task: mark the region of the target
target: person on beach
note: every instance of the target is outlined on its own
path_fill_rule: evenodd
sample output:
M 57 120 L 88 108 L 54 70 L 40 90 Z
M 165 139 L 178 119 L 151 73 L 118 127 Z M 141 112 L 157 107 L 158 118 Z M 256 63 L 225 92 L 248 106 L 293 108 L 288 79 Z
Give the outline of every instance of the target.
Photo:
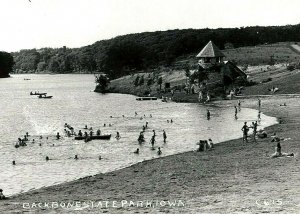
M 256 139 L 257 129 L 257 125 L 258 127 L 257 120 L 256 122 L 252 122 L 253 134 L 253 141 L 256 142 L 257 142 Z
M 236 106 L 234 106 L 235 110 L 235 119 L 237 119 L 237 116 L 238 110 Z
M 59 132 L 57 132 L 56 137 L 57 141 L 58 140 L 60 139 L 60 135 Z
M 271 154 L 271 158 L 284 157 L 284 156 L 287 157 L 294 157 L 294 153 L 289 153 L 291 154 L 286 153 L 282 153 L 281 150 L 281 146 L 280 142 L 278 142 L 276 147 L 275 148 L 275 152 L 272 156 Z
M 6 198 L 3 193 L 3 191 L 4 190 L 0 189 L 0 200 L 2 200 L 6 199 Z
M 134 152 L 135 154 L 139 154 L 139 148 L 137 148 Z
M 101 135 L 101 130 L 99 128 L 96 132 L 96 135 L 99 136 Z
M 116 137 L 116 138 L 118 141 L 121 137 L 119 132 L 117 132 Z
M 159 146 L 158 149 L 157 154 L 160 155 L 162 154 L 161 148 Z
M 163 138 L 165 144 L 166 142 L 167 136 L 165 130 L 163 130 Z
M 208 143 L 208 148 L 210 149 L 214 149 L 214 145 L 211 138 L 210 140 L 209 138 Z
M 246 138 L 248 138 L 248 134 L 249 128 L 247 125 L 247 122 L 244 122 L 244 124 L 241 130 L 243 131 L 243 142 L 244 142 L 248 143 L 248 139 Z
M 210 118 L 210 112 L 207 108 L 207 120 L 211 119 Z

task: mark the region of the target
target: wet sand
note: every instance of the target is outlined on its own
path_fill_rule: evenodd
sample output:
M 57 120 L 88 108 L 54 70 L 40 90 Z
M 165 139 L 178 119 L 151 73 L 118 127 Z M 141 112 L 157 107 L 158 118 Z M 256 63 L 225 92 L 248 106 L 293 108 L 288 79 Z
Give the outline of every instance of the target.
M 0 213 L 30 212 L 35 213 L 75 213 L 74 207 L 70 209 L 57 208 L 55 209 L 35 207 L 31 209 L 23 208 L 23 203 L 31 203 L 87 201 L 97 202 L 102 201 L 116 201 L 116 208 L 111 204 L 102 207 L 98 206 L 78 209 L 76 213 L 220 213 L 299 213 L 300 207 L 300 173 L 299 154 L 300 98 L 270 97 L 262 99 L 262 106 L 261 111 L 265 114 L 279 118 L 282 123 L 267 128 L 268 138 L 258 139 L 257 143 L 251 142 L 243 143 L 241 139 L 224 142 L 216 145 L 213 151 L 199 152 L 193 151 L 143 162 L 134 165 L 114 172 L 88 177 L 71 182 L 41 189 L 18 195 L 0 202 Z M 291 138 L 281 142 L 282 152 L 294 152 L 295 158 L 286 157 L 273 159 L 267 157 L 274 153 L 276 144 L 270 136 L 275 132 L 279 138 Z M 159 206 L 137 207 L 136 201 L 152 201 L 156 202 L 167 201 L 182 201 L 178 206 Z M 242 107 L 257 108 L 257 99 L 242 99 Z M 215 101 L 215 105 L 226 106 L 236 105 L 237 100 L 232 101 Z M 122 200 L 133 201 L 134 206 L 120 206 Z M 279 106 L 285 102 L 288 106 Z

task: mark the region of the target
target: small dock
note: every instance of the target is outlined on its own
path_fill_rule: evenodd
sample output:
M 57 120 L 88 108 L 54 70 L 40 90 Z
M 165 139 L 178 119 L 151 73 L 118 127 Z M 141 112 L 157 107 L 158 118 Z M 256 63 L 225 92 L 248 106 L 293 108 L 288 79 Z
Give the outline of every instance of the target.
M 139 97 L 135 99 L 139 101 L 150 100 L 157 100 L 157 97 Z

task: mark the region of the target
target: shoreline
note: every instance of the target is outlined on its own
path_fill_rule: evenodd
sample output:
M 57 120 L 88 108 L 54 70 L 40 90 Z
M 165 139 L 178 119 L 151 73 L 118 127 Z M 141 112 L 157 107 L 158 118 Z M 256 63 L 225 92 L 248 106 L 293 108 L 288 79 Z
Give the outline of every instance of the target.
M 90 188 L 84 186 L 89 183 L 93 184 L 97 184 L 101 181 L 105 181 L 110 183 L 110 180 L 114 180 L 111 182 L 119 186 L 127 185 L 119 181 L 126 177 L 122 176 L 123 173 L 136 181 L 134 177 L 136 174 L 140 174 L 139 171 L 143 171 L 145 167 L 150 167 L 152 173 L 148 174 L 151 178 L 153 173 L 154 168 L 151 166 L 157 166 L 164 162 L 170 162 L 172 160 L 183 159 L 181 160 L 189 159 L 193 157 L 201 160 L 203 166 L 203 162 L 213 162 L 209 163 L 213 168 L 214 162 L 207 160 L 206 156 L 210 157 L 211 156 L 215 158 L 224 155 L 223 151 L 220 150 L 225 150 L 225 157 L 226 155 L 226 151 L 230 153 L 231 151 L 227 151 L 228 146 L 237 151 L 244 153 L 246 151 L 243 151 L 251 149 L 247 147 L 254 145 L 249 144 L 245 144 L 241 145 L 241 138 L 232 140 L 219 143 L 215 145 L 215 150 L 201 153 L 193 151 L 185 152 L 168 156 L 143 161 L 121 169 L 115 171 L 102 174 L 103 173 L 98 174 L 94 176 L 89 176 L 73 181 L 60 184 L 31 191 L 24 193 L 17 194 L 4 201 L 0 201 L 0 211 L 8 211 L 12 209 L 20 211 L 22 207 L 15 204 L 17 202 L 11 203 L 14 201 L 34 201 L 39 198 L 39 199 L 56 198 L 54 193 L 58 193 L 58 199 L 66 198 L 64 193 L 69 191 L 73 198 L 72 199 L 74 200 L 88 199 L 86 194 L 76 194 L 77 190 L 76 186 L 83 187 L 79 192 L 89 192 L 93 193 L 93 190 L 85 191 Z M 106 194 L 103 195 L 107 196 L 111 196 L 111 192 L 115 192 L 118 196 L 128 197 L 129 194 L 132 197 L 131 191 L 121 194 L 115 191 L 121 190 L 120 188 L 113 188 L 113 190 L 107 186 L 103 185 L 107 188 L 101 188 L 97 190 L 100 191 L 105 189 Z M 267 107 L 266 112 L 263 111 L 264 114 L 278 118 L 283 118 L 284 124 L 291 119 L 289 115 L 285 116 L 286 115 L 276 115 L 273 108 Z M 238 100 L 224 100 L 213 101 L 212 103 L 217 106 L 221 107 L 232 103 Z M 245 105 L 250 108 L 255 108 L 254 100 L 251 98 L 249 99 L 242 99 L 242 107 Z M 269 134 L 276 130 L 280 128 L 281 124 L 278 124 L 267 127 L 266 129 Z M 157 186 L 164 181 L 163 178 L 158 178 L 154 177 L 155 183 L 152 185 Z M 261 143 L 262 141 L 264 146 L 266 143 L 271 144 L 266 140 L 270 140 L 269 136 L 268 139 L 257 140 Z M 150 187 L 145 193 L 144 191 L 142 195 L 148 195 L 152 192 Z M 185 207 L 178 209 L 178 212 L 183 211 L 187 208 Z M 273 149 L 274 145 L 272 143 L 272 147 L 270 147 L 270 152 L 273 153 Z M 177 176 L 173 176 L 171 180 L 178 180 Z M 144 175 L 139 175 L 144 178 L 142 181 L 144 182 L 145 176 L 145 173 L 140 173 Z M 212 173 L 207 172 L 207 174 L 203 175 L 205 178 Z M 272 97 L 268 99 L 277 102 L 279 102 Z M 198 208 L 202 207 L 192 206 L 191 209 Z M 290 102 L 293 98 L 285 98 Z M 167 170 L 169 164 L 164 164 Z M 131 190 L 132 187 L 135 191 L 136 188 L 129 185 Z M 163 197 L 169 196 L 162 193 Z M 262 104 L 262 110 L 264 110 L 264 104 Z M 94 198 L 98 194 L 92 194 Z M 213 177 L 215 176 L 219 173 L 211 175 Z M 92 212 L 92 210 L 85 210 L 88 212 Z M 184 179 L 184 182 L 191 179 Z M 110 199 L 115 197 L 105 197 Z M 154 171 L 154 174 L 157 174 L 157 171 Z M 147 180 L 151 181 L 154 179 L 149 179 Z M 131 210 L 135 208 L 127 208 Z M 79 195 L 78 199 L 75 197 Z M 223 172 L 226 174 L 229 172 Z M 173 211 L 177 211 L 170 208 Z M 72 187 L 71 190 L 68 188 Z M 261 101 L 266 101 L 265 99 Z M 135 184 L 137 182 L 132 182 Z M 98 184 L 101 186 L 102 184 Z M 211 191 L 213 191 L 210 187 Z

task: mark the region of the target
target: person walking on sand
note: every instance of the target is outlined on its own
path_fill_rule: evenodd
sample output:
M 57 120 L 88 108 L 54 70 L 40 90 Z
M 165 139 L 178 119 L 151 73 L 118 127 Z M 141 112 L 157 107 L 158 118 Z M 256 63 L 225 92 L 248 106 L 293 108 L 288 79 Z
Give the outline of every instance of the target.
M 243 131 L 243 142 L 244 142 L 248 143 L 248 139 L 246 138 L 248 138 L 248 134 L 249 128 L 247 125 L 247 122 L 244 122 L 244 124 L 241 130 Z
M 210 112 L 207 108 L 207 120 L 210 120 Z
M 165 130 L 163 130 L 163 138 L 165 144 L 166 142 L 167 136 Z

